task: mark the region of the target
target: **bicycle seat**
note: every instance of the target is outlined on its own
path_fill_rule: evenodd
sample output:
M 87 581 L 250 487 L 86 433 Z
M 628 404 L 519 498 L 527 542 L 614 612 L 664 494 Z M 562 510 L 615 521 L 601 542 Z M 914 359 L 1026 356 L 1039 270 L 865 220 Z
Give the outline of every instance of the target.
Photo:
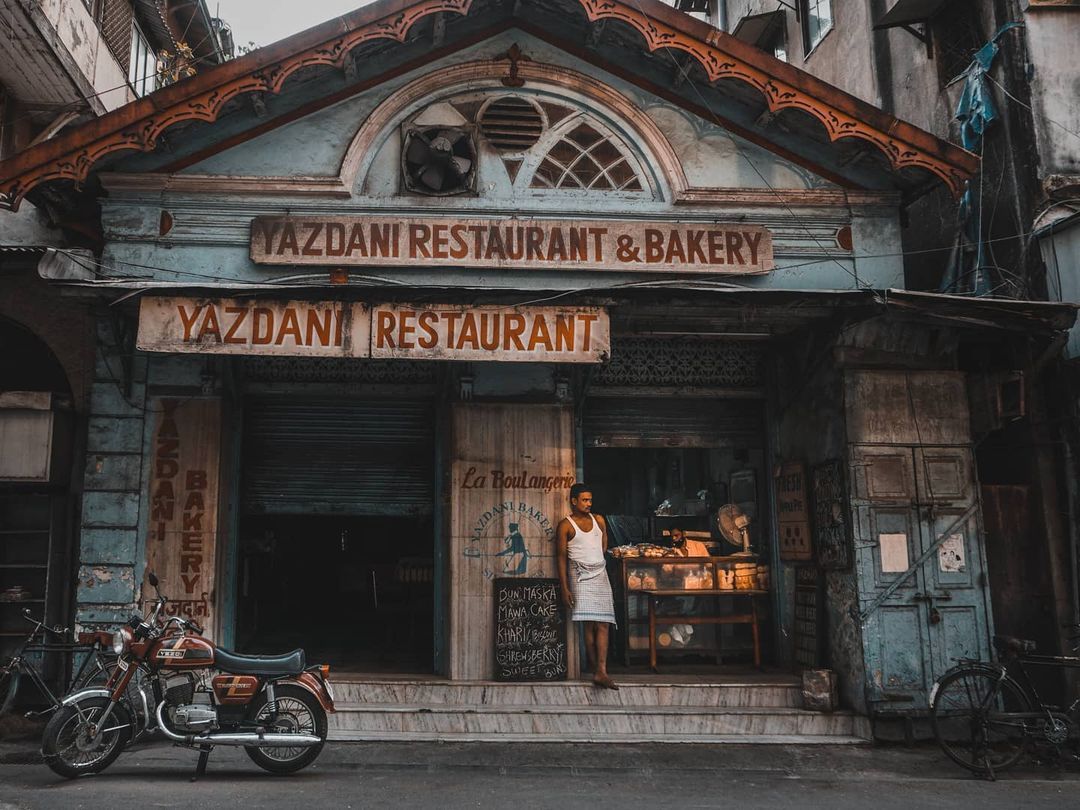
M 999 653 L 1004 652 L 1019 653 L 1019 654 L 1036 652 L 1036 641 L 1003 635 L 994 635 L 993 642 L 995 647 Z

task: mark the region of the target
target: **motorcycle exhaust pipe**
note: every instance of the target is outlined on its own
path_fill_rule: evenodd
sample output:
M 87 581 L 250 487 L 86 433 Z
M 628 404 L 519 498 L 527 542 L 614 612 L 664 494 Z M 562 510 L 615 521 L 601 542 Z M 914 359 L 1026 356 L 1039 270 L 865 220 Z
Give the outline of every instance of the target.
M 170 729 L 166 723 L 163 714 L 166 703 L 162 702 L 157 706 L 156 715 L 158 726 L 164 735 L 173 741 L 189 745 L 218 745 L 268 748 L 279 747 L 311 747 L 324 742 L 320 737 L 310 734 L 245 732 L 241 733 L 219 732 L 220 733 L 206 732 L 196 735 L 186 735 L 177 733 Z

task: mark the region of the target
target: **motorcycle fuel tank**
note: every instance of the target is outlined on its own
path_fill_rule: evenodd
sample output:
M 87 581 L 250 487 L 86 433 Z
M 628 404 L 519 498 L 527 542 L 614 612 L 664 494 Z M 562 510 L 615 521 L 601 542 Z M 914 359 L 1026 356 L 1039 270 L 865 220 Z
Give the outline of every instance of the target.
M 168 669 L 196 669 L 210 667 L 214 661 L 214 647 L 210 642 L 195 636 L 173 636 L 161 639 L 153 645 L 149 659 L 156 667 Z

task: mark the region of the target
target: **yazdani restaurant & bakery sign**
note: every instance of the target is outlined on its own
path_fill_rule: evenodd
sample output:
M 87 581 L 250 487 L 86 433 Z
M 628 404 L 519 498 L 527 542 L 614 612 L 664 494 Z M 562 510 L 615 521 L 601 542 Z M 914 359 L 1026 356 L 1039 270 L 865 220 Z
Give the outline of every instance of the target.
M 618 271 L 746 274 L 762 274 L 774 269 L 772 234 L 762 226 L 740 224 L 512 219 L 391 218 L 366 216 L 362 217 L 256 217 L 251 224 L 250 257 L 254 263 L 281 265 L 471 267 L 513 269 L 588 269 Z
M 141 300 L 137 348 L 156 352 L 331 357 L 599 363 L 610 353 L 610 328 L 607 310 L 595 307 L 510 307 L 445 304 L 375 304 L 335 301 L 268 301 L 264 300 L 155 297 Z

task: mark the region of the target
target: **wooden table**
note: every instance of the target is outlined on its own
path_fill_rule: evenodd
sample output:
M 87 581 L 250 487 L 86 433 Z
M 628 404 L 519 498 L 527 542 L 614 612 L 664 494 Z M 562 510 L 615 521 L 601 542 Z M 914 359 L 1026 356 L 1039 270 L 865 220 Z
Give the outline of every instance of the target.
M 724 590 L 710 588 L 706 589 L 642 589 L 636 592 L 648 596 L 649 650 L 649 664 L 654 672 L 658 671 L 656 639 L 656 604 L 659 598 L 685 596 L 719 598 L 748 598 L 751 612 L 722 616 L 663 616 L 664 624 L 750 624 L 752 628 L 754 664 L 756 668 L 761 668 L 761 658 L 758 613 L 755 598 L 767 595 L 767 590 Z

